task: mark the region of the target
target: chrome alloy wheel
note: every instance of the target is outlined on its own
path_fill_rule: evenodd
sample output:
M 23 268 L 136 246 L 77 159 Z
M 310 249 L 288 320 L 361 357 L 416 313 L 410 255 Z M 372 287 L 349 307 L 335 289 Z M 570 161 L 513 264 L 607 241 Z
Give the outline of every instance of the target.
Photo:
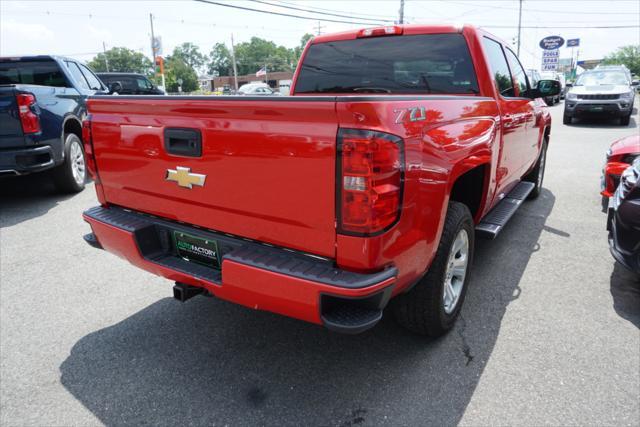
M 443 307 L 446 314 L 451 314 L 456 307 L 461 295 L 468 267 L 469 253 L 469 239 L 466 229 L 461 229 L 458 233 L 454 241 L 449 254 L 444 280 Z
M 83 152 L 79 142 L 72 139 L 69 154 L 70 152 L 70 158 L 71 166 L 73 177 L 77 184 L 82 185 L 85 181 L 86 178 L 85 161 Z

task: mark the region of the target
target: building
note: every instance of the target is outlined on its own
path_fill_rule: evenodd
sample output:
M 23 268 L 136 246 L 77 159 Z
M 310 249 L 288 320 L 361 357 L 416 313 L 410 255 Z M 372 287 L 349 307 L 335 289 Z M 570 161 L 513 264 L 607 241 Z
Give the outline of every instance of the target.
M 253 74 L 237 76 L 238 82 L 238 87 L 251 82 L 265 82 L 265 77 L 268 77 L 268 85 L 277 91 L 280 86 L 281 81 L 289 81 L 289 85 L 293 77 L 293 72 L 270 72 L 265 76 L 261 76 L 257 77 Z M 211 78 L 211 86 L 216 90 L 221 90 L 225 87 L 234 88 L 234 76 L 220 76 Z

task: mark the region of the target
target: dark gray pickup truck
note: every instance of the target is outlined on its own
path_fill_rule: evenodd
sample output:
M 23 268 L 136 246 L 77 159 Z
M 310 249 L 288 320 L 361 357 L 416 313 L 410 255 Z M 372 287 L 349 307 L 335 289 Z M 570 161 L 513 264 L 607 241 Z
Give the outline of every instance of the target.
M 86 98 L 90 95 L 109 92 L 104 85 L 88 67 L 72 59 L 53 56 L 30 56 L 26 57 L 0 57 L 0 175 L 21 175 L 48 170 L 57 188 L 64 192 L 79 192 L 84 188 L 86 176 L 85 160 L 82 139 L 82 121 L 86 115 Z

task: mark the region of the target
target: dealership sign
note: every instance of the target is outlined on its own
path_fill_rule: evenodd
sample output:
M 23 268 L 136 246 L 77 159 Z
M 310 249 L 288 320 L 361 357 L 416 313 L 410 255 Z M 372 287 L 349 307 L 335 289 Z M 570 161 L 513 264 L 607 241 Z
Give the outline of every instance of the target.
M 559 52 L 558 48 L 553 50 L 547 50 L 543 51 L 541 69 L 543 71 L 555 71 L 558 69 L 559 59 Z
M 539 44 L 542 49 L 547 50 L 552 50 L 557 49 L 563 46 L 564 44 L 564 40 L 562 37 L 558 36 L 549 36 L 542 39 Z
M 579 38 L 577 39 L 569 39 L 568 38 L 566 47 L 578 47 L 580 44 L 580 40 Z

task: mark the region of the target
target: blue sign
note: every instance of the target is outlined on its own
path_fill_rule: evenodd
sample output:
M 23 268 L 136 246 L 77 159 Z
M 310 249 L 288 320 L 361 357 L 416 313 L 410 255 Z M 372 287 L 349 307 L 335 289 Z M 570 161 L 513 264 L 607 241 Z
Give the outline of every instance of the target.
M 567 47 L 576 47 L 580 46 L 580 40 L 579 38 L 577 39 L 568 39 L 567 42 Z
M 564 44 L 564 40 L 562 37 L 558 36 L 549 36 L 542 39 L 539 44 L 542 49 L 547 50 L 552 50 L 557 49 L 563 46 Z

